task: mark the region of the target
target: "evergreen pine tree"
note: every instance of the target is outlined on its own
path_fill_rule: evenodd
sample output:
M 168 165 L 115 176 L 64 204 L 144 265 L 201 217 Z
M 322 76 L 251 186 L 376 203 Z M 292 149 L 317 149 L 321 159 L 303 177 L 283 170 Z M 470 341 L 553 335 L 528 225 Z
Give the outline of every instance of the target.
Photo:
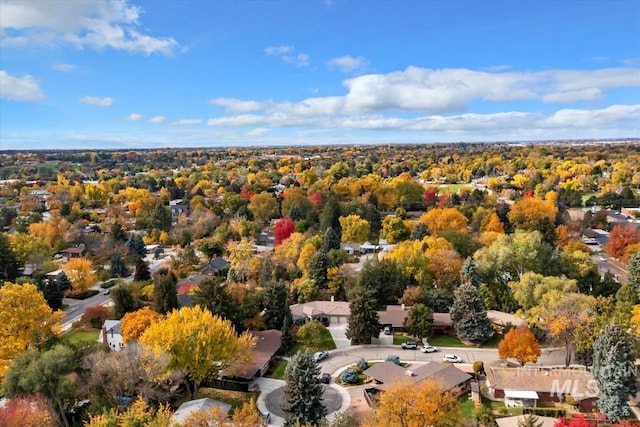
M 285 374 L 284 401 L 281 406 L 286 414 L 285 426 L 290 427 L 307 423 L 313 426 L 318 426 L 327 413 L 326 407 L 323 402 L 323 388 L 319 378 L 320 368 L 314 360 L 312 354 L 307 350 L 294 355 L 286 369 Z
M 637 300 L 640 301 L 640 252 L 636 252 L 630 259 L 628 263 L 628 267 L 627 284 L 633 288 L 636 292 L 637 296 Z
M 614 422 L 629 416 L 628 396 L 637 393 L 635 370 L 635 359 L 633 341 L 629 333 L 617 325 L 609 325 L 601 331 L 594 344 L 593 374 L 598 384 L 600 395 L 599 405 L 600 411 Z
M 264 310 L 263 319 L 269 329 L 281 329 L 283 325 L 286 309 L 288 290 L 284 282 L 271 281 L 265 289 L 265 308 Z
M 379 316 L 376 310 L 376 302 L 374 296 L 373 291 L 364 287 L 356 287 L 350 301 L 350 314 L 346 331 L 346 337 L 350 339 L 352 344 L 370 344 L 372 338 L 378 338 L 381 327 L 379 320 Z
M 126 314 L 138 310 L 142 306 L 141 302 L 134 294 L 134 290 L 131 285 L 120 285 L 113 288 L 111 292 L 111 298 L 114 304 L 113 310 L 115 318 L 121 318 Z
M 330 227 L 325 230 L 323 245 L 322 248 L 327 252 L 332 249 L 336 249 L 336 250 L 340 249 L 340 238 L 332 227 Z
M 196 291 L 194 297 L 195 303 L 208 310 L 213 314 L 219 316 L 232 322 L 237 328 L 240 308 L 231 296 L 228 291 L 225 284 L 225 279 L 220 277 L 211 277 L 202 281 Z
M 71 289 L 72 286 L 71 281 L 63 270 L 56 276 L 55 282 L 60 290 L 63 292 L 67 290 Z
M 15 253 L 9 245 L 9 241 L 5 233 L 0 233 L 0 285 L 5 281 L 9 281 L 13 282 L 18 276 L 22 267 L 22 263 L 18 259 Z
M 260 269 L 258 275 L 258 285 L 264 288 L 267 287 L 273 278 L 273 273 L 274 267 L 270 256 L 265 256 L 262 260 L 260 265 Z
M 59 287 L 55 280 L 46 280 L 43 290 L 43 294 L 46 301 L 50 308 L 55 311 L 56 310 L 61 309 L 64 295 L 63 291 Z
M 119 250 L 116 250 L 114 254 L 111 259 L 110 265 L 110 269 L 111 277 L 127 277 L 129 274 L 126 264 Z
M 458 337 L 462 340 L 477 342 L 484 342 L 493 336 L 493 333 L 490 320 L 488 319 L 486 310 L 477 288 L 470 283 L 466 283 L 457 288 L 454 292 L 454 298 L 453 305 L 450 310 L 451 318 L 456 329 Z
M 329 260 L 327 254 L 324 250 L 320 250 L 312 257 L 309 263 L 309 278 L 314 281 L 318 289 L 323 289 L 327 288 L 328 282 L 328 277 L 327 272 L 329 265 Z
M 154 310 L 161 314 L 166 314 L 175 309 L 179 308 L 176 288 L 177 280 L 174 274 L 168 270 L 164 269 L 157 272 L 154 277 L 154 297 L 153 306 Z
M 136 234 L 132 234 L 128 241 L 126 245 L 130 255 L 135 258 L 144 257 L 147 251 L 144 243 L 140 235 Z
M 481 284 L 481 280 L 477 272 L 475 261 L 472 257 L 467 257 L 462 267 L 460 272 L 461 278 L 461 283 L 471 283 L 474 287 L 478 288 Z
M 124 230 L 119 222 L 120 221 L 115 221 L 111 226 L 110 230 L 110 234 L 113 241 L 117 243 L 122 242 L 126 242 L 127 240 L 127 234 L 125 230 Z
M 142 258 L 138 258 L 136 262 L 136 267 L 134 277 L 134 281 L 138 282 L 150 280 L 151 276 L 148 263 Z
M 295 344 L 295 340 L 293 336 L 292 330 L 293 324 L 291 312 L 287 303 L 284 308 L 284 316 L 283 325 L 281 331 L 282 332 L 281 339 L 281 345 L 280 350 L 283 354 L 287 354 Z
M 422 222 L 418 222 L 414 227 L 411 233 L 410 238 L 412 240 L 421 240 L 428 235 L 427 225 Z

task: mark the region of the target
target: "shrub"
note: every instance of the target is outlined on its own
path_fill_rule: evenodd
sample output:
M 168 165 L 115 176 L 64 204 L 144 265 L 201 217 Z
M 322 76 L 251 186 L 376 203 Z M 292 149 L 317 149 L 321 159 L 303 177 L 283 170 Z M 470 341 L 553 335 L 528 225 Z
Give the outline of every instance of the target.
M 110 314 L 110 309 L 103 306 L 98 305 L 96 306 L 87 308 L 81 318 L 81 324 L 89 324 L 93 327 L 97 329 L 101 328 L 105 320 L 109 318 Z
M 358 382 L 358 375 L 356 371 L 352 369 L 346 369 L 342 372 L 341 377 L 341 379 L 343 383 L 350 384 L 354 384 Z
M 399 366 L 401 365 L 400 358 L 399 356 L 395 355 L 390 355 L 386 357 L 385 361 L 394 363 L 395 364 Z
M 565 402 L 570 405 L 573 406 L 577 406 L 577 402 L 576 401 L 571 395 L 569 395 L 565 398 Z
M 367 362 L 362 358 L 357 362 L 357 366 L 362 370 L 366 370 L 369 366 L 368 362 Z

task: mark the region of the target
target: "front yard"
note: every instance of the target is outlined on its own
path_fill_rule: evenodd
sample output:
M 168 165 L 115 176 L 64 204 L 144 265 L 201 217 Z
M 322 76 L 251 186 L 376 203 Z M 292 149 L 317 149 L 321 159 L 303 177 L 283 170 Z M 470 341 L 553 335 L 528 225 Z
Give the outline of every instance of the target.
M 78 348 L 90 345 L 97 344 L 100 332 L 100 330 L 94 329 L 74 329 L 65 334 L 65 336 L 73 346 Z
M 429 344 L 438 347 L 482 348 L 497 348 L 498 344 L 503 337 L 500 335 L 495 335 L 488 341 L 479 345 L 467 345 L 462 342 L 454 335 L 434 335 L 428 339 Z M 417 341 L 418 346 L 422 346 L 422 342 L 412 337 L 405 334 L 396 333 L 393 337 L 393 345 L 400 345 L 405 342 L 410 341 Z

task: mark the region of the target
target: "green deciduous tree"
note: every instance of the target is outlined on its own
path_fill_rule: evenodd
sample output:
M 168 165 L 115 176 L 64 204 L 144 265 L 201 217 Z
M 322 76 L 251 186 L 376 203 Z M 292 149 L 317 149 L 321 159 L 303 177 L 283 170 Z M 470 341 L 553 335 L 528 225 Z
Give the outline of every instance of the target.
M 350 300 L 350 314 L 346 331 L 346 337 L 350 339 L 353 344 L 370 344 L 372 338 L 378 338 L 381 326 L 379 320 L 379 316 L 376 310 L 376 303 L 373 291 L 365 287 L 357 286 L 354 290 Z
M 629 416 L 628 396 L 637 393 L 635 370 L 635 358 L 632 339 L 628 332 L 616 325 L 611 325 L 602 330 L 594 345 L 594 356 L 593 373 L 599 387 L 600 393 L 599 407 L 601 412 L 611 420 L 616 421 Z
M 433 325 L 433 311 L 428 307 L 423 304 L 419 303 L 411 308 L 408 315 L 404 321 L 404 326 L 406 330 L 410 335 L 419 339 L 431 336 Z
M 137 290 L 132 284 L 121 284 L 121 285 L 114 287 L 111 292 L 111 298 L 114 304 L 113 310 L 115 318 L 121 318 L 126 314 L 138 310 L 142 305 L 141 299 L 136 296 Z
M 477 288 L 468 283 L 462 285 L 454 291 L 454 300 L 450 312 L 452 320 L 458 336 L 462 340 L 477 342 L 484 342 L 493 336 L 490 319 L 488 319 L 486 310 Z
M 21 396 L 35 394 L 41 394 L 54 402 L 60 417 L 66 426 L 70 426 L 65 409 L 65 403 L 71 399 L 75 391 L 75 385 L 70 375 L 74 371 L 76 364 L 76 358 L 73 350 L 63 345 L 58 345 L 50 350 L 41 352 L 36 349 L 31 349 L 17 357 L 9 367 L 6 373 L 4 385 L 4 391 L 9 396 Z
M 286 414 L 285 426 L 290 427 L 306 423 L 312 426 L 318 426 L 327 413 L 326 407 L 323 402 L 323 389 L 319 379 L 320 369 L 309 351 L 302 351 L 293 356 L 285 371 L 285 376 L 284 401 L 281 406 Z

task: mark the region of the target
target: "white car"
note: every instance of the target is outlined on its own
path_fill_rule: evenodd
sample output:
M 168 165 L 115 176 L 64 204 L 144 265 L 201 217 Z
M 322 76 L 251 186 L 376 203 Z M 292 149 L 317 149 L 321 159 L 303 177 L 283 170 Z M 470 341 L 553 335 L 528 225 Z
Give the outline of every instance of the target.
M 313 354 L 313 359 L 316 363 L 328 357 L 328 353 L 324 351 L 320 351 Z
M 421 352 L 425 353 L 429 353 L 436 352 L 438 351 L 437 347 L 429 345 L 425 345 L 420 348 Z
M 443 356 L 443 360 L 444 362 L 457 363 L 461 363 L 463 362 L 461 358 L 455 355 L 450 354 L 446 354 Z

